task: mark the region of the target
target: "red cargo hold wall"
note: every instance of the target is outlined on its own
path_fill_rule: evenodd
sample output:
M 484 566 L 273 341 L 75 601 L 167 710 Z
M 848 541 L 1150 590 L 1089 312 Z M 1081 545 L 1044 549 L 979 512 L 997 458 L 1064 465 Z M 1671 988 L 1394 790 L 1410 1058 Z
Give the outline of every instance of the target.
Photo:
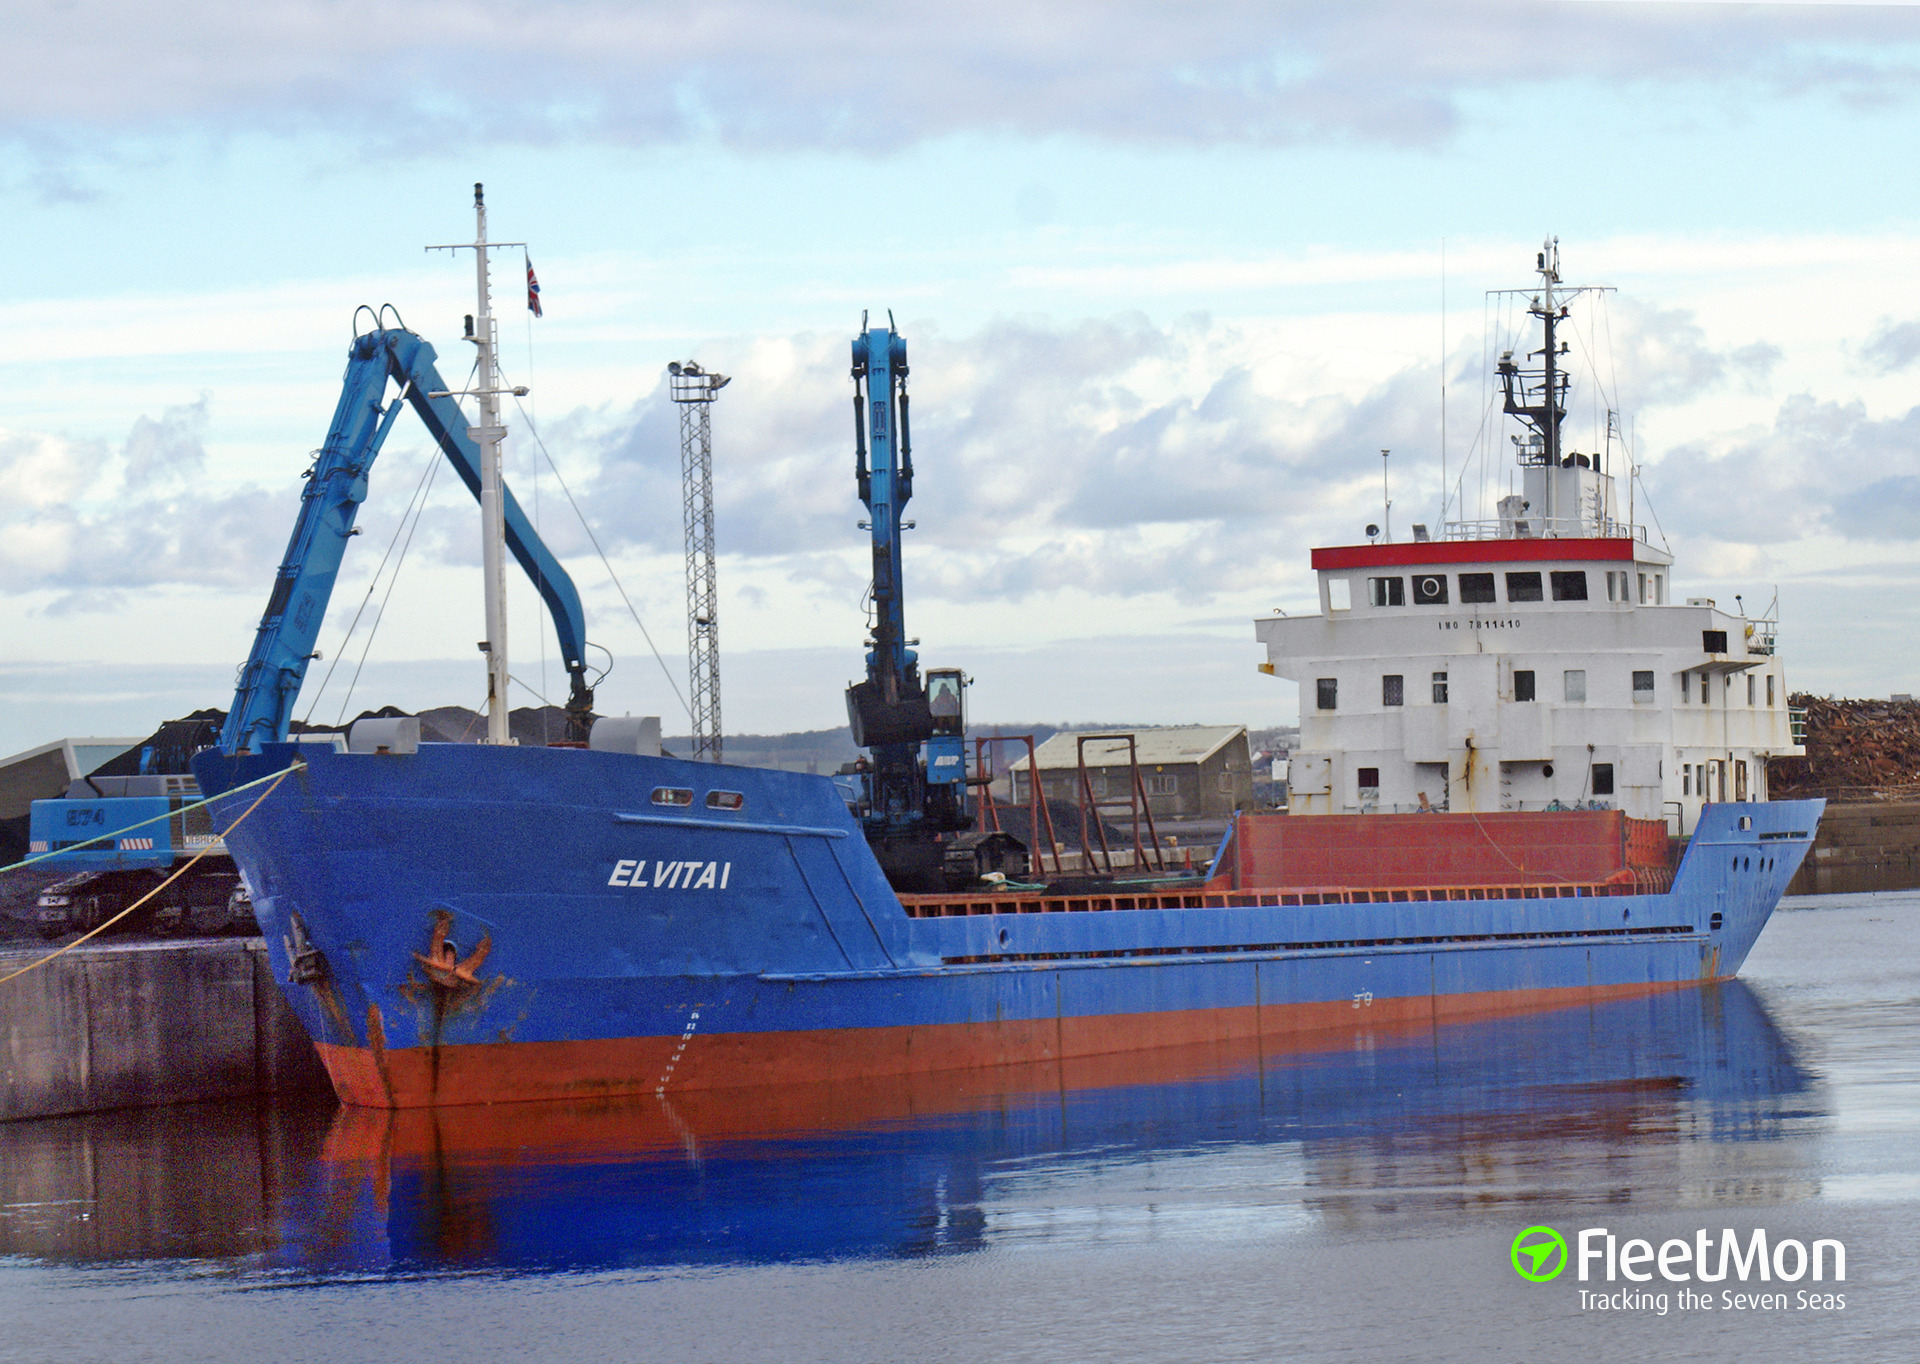
M 1228 855 L 1235 887 L 1333 886 L 1380 888 L 1630 881 L 1636 872 L 1663 872 L 1670 867 L 1670 840 L 1662 822 L 1630 819 L 1618 810 L 1463 814 L 1341 815 L 1326 816 L 1240 815 Z

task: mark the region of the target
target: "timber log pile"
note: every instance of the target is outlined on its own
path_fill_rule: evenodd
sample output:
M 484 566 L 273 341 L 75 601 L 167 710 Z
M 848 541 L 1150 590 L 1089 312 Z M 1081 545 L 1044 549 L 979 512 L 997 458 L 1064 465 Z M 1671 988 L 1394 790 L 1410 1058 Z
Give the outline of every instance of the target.
M 1802 693 L 1790 696 L 1789 705 L 1806 710 L 1806 757 L 1770 759 L 1768 770 L 1768 793 L 1774 799 L 1820 796 L 1840 800 L 1882 800 L 1920 797 L 1920 702 L 1868 699 L 1860 700 L 1825 698 Z

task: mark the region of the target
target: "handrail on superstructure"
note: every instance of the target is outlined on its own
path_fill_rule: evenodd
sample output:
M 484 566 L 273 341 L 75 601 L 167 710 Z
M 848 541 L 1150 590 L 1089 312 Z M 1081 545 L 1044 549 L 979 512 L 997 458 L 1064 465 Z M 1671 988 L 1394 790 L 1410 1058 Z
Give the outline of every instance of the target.
M 1493 518 L 1448 521 L 1443 524 L 1440 540 L 1468 540 L 1550 539 L 1571 538 L 1628 539 L 1650 544 L 1649 529 L 1644 525 L 1608 519 L 1599 523 L 1587 518 L 1543 518 L 1528 516 L 1517 521 L 1507 518 Z

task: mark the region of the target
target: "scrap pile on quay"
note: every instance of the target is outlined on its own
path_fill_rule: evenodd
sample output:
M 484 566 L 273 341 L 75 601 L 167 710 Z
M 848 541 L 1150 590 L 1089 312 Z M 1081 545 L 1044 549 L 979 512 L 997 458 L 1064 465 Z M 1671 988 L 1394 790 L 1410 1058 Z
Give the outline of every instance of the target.
M 1774 758 L 1768 766 L 1769 791 L 1779 799 L 1819 796 L 1842 802 L 1920 798 L 1920 702 L 1900 697 L 1891 700 L 1831 698 L 1797 693 L 1790 698 L 1790 707 L 1805 714 L 1805 758 Z

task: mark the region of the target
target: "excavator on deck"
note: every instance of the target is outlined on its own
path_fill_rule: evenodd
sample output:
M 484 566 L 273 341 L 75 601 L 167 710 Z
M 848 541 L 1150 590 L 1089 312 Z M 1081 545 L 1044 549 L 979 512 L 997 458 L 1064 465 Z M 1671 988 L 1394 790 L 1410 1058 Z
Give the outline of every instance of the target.
M 958 668 L 929 669 L 922 677 L 918 656 L 905 632 L 902 533 L 914 525 L 902 516 L 913 493 L 907 346 L 889 320 L 887 328 L 865 327 L 852 342 L 857 490 L 869 513 L 873 569 L 865 679 L 846 689 L 847 710 L 854 744 L 870 752 L 847 773 L 857 780 L 853 808 L 888 879 L 901 892 L 935 892 L 972 886 L 993 874 L 1020 876 L 1027 871 L 1026 848 L 1007 833 L 973 832 L 974 808 L 965 756 L 967 676 Z

